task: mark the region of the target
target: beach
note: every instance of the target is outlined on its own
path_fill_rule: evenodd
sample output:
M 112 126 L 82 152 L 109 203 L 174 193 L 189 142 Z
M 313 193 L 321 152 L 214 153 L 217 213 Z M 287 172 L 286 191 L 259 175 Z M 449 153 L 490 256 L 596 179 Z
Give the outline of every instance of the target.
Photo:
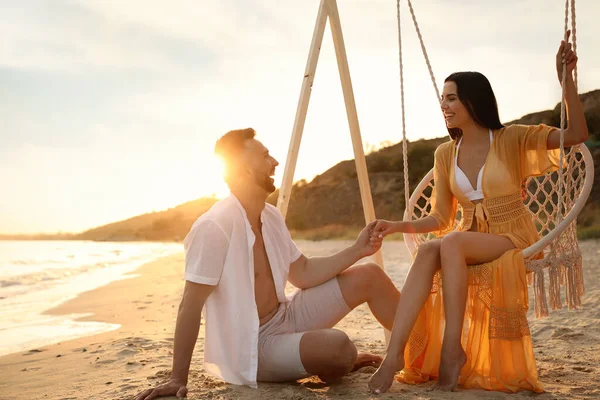
M 181 252 L 148 263 L 138 268 L 130 278 L 117 280 L 96 289 L 83 293 L 43 313 L 56 316 L 86 315 L 76 321 L 90 321 L 121 325 L 116 329 L 90 336 L 82 337 L 0 357 L 0 399 L 133 399 L 137 393 L 168 378 L 171 366 L 173 337 L 176 315 L 183 288 L 184 257 Z M 478 390 L 462 390 L 452 393 L 430 392 L 431 383 L 416 386 L 394 383 L 389 393 L 376 397 L 367 393 L 367 383 L 374 369 L 369 366 L 346 376 L 338 384 L 326 385 L 315 377 L 287 384 L 259 384 L 258 390 L 226 384 L 204 372 L 202 353 L 204 342 L 202 329 L 193 357 L 188 387 L 190 399 L 368 399 L 372 398 L 475 399 L 534 398 L 545 399 L 583 399 L 600 397 L 600 250 L 600 239 L 580 242 L 582 248 L 586 289 L 581 310 L 554 310 L 548 318 L 535 320 L 530 309 L 529 318 L 540 377 L 547 391 L 542 395 L 524 391 L 514 395 Z M 359 352 L 385 353 L 384 331 L 371 315 L 367 305 L 357 308 L 337 325 L 356 343 Z M 395 284 L 400 287 L 407 273 L 409 257 L 403 242 L 386 242 L 383 247 L 385 267 Z M 298 246 L 308 256 L 332 254 L 350 243 L 342 241 L 297 241 Z

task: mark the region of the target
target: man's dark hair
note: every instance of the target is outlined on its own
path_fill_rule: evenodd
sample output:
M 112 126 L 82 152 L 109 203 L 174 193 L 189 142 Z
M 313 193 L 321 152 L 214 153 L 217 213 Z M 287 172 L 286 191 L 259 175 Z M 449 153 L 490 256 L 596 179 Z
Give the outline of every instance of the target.
M 224 179 L 229 184 L 234 167 L 239 160 L 238 156 L 244 148 L 246 141 L 252 139 L 257 135 L 253 128 L 247 128 L 245 129 L 232 130 L 223 135 L 216 143 L 214 150 L 215 154 L 223 160 L 225 168 L 225 174 Z

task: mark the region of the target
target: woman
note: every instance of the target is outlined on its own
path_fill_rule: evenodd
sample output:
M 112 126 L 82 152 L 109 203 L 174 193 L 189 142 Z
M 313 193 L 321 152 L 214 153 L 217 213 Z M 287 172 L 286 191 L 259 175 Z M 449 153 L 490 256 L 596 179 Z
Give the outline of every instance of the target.
M 452 140 L 439 146 L 435 153 L 432 211 L 428 217 L 413 221 L 378 221 L 371 239 L 377 241 L 394 232 L 437 232 L 442 238 L 432 240 L 420 246 L 404 284 L 387 353 L 382 365 L 370 379 L 369 390 L 377 394 L 388 390 L 397 371 L 403 370 L 396 379 L 408 383 L 418 383 L 437 378 L 436 389 L 454 390 L 459 382 L 463 387 L 514 392 L 521 390 L 544 391 L 538 379 L 526 314 L 528 303 L 524 261 L 521 251 L 538 240 L 537 231 L 521 197 L 521 183 L 528 177 L 542 174 L 558 166 L 559 130 L 545 125 L 530 126 L 520 125 L 503 126 L 499 119 L 496 100 L 489 82 L 483 75 L 473 72 L 461 72 L 450 75 L 445 81 L 442 98 L 442 108 Z M 564 136 L 564 146 L 572 146 L 583 142 L 589 137 L 583 110 L 577 95 L 572 74 L 578 58 L 563 40 L 556 56 L 556 69 L 561 81 L 563 67 L 567 68 L 566 91 L 568 126 Z M 463 208 L 462 221 L 454 232 L 448 233 L 453 228 L 458 202 Z

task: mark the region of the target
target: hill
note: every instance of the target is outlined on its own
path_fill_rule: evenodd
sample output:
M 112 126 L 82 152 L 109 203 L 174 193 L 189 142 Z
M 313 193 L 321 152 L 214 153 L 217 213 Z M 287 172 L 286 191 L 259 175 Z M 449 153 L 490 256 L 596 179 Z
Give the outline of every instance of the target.
M 314 178 L 309 184 L 304 180 L 294 183 L 286 223 L 295 236 L 316 239 L 353 236 L 364 224 L 364 219 L 355 165 L 353 160 L 345 160 Z M 133 240 L 178 241 L 184 238 L 194 221 L 218 200 L 214 198 L 200 198 L 165 211 L 149 213 L 89 230 L 79 234 L 34 235 L 17 237 L 0 235 L 0 239 L 39 239 L 111 240 Z M 404 207 L 402 143 L 398 143 L 368 154 L 366 158 L 371 188 L 377 217 L 387 219 L 401 219 Z M 586 206 L 578 219 L 581 237 L 600 236 L 600 89 L 580 95 L 591 136 L 587 143 L 593 154 L 595 165 L 595 184 Z M 440 138 L 410 142 L 408 146 L 409 181 L 412 189 L 432 167 L 434 150 L 439 144 L 450 139 L 445 136 Z M 517 120 L 506 123 L 535 124 L 543 123 L 559 127 L 560 119 L 560 102 L 554 109 L 528 114 Z M 278 190 L 267 199 L 271 204 L 275 204 L 278 194 Z
M 311 183 L 300 181 L 293 186 L 287 217 L 288 226 L 298 236 L 313 238 L 320 238 L 332 235 L 353 236 L 360 227 L 365 226 L 354 160 L 343 161 L 317 177 Z M 402 219 L 404 207 L 404 196 L 402 142 L 370 154 L 366 157 L 369 176 L 377 217 L 385 219 Z M 585 208 L 579 217 L 580 231 L 600 234 L 600 190 L 600 89 L 580 95 L 591 136 L 587 143 L 593 153 L 595 165 L 595 185 Z M 433 153 L 440 143 L 449 140 L 447 136 L 442 138 L 415 141 L 408 145 L 409 179 L 410 187 L 414 188 L 422 178 L 433 166 Z M 505 124 L 536 124 L 543 123 L 553 126 L 560 126 L 560 102 L 554 109 L 530 114 Z M 274 202 L 278 195 L 278 191 L 272 195 L 271 201 Z

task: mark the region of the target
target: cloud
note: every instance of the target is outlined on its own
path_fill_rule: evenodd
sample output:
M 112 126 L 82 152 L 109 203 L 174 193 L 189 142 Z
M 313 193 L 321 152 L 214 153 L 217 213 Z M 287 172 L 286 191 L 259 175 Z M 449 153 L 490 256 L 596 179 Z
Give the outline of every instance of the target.
M 0 72 L 1 100 L 0 178 L 11 194 L 0 202 L 0 221 L 9 221 L 8 215 L 21 215 L 29 204 L 36 229 L 80 229 L 157 208 L 165 207 L 206 194 L 200 182 L 209 177 L 203 162 L 213 157 L 212 148 L 217 138 L 229 129 L 252 126 L 282 164 L 277 179 L 281 179 L 315 21 L 319 0 L 266 2 L 257 0 L 145 1 L 90 0 L 14 1 L 4 5 L 0 20 Z M 560 89 L 554 73 L 554 54 L 562 33 L 563 5 L 549 7 L 546 0 L 487 2 L 471 0 L 425 0 L 413 2 L 439 86 L 450 72 L 469 69 L 483 71 L 495 87 L 503 120 L 510 120 L 532 111 L 553 107 L 560 99 Z M 402 139 L 395 2 L 387 0 L 346 0 L 338 2 L 363 140 L 373 144 Z M 312 92 L 295 179 L 310 178 L 342 160 L 353 157 L 336 60 L 329 28 L 327 27 Z M 410 140 L 445 135 L 445 130 L 410 16 L 403 0 L 402 16 L 407 108 L 406 121 Z M 600 54 L 595 53 L 598 30 L 595 20 L 600 5 L 580 4 L 578 37 L 580 42 L 581 91 L 600 88 Z
M 125 21 L 112 20 L 85 5 L 63 0 L 41 3 L 29 1 L 15 3 L 3 10 L 0 31 L 4 38 L 0 50 L 0 65 L 13 68 L 41 69 L 74 72 L 85 72 L 86 68 L 97 67 L 138 69 L 163 71 L 167 70 L 176 71 L 182 68 L 198 67 L 209 62 L 213 56 L 209 50 L 203 47 L 200 42 L 171 37 L 142 24 L 130 24 Z

